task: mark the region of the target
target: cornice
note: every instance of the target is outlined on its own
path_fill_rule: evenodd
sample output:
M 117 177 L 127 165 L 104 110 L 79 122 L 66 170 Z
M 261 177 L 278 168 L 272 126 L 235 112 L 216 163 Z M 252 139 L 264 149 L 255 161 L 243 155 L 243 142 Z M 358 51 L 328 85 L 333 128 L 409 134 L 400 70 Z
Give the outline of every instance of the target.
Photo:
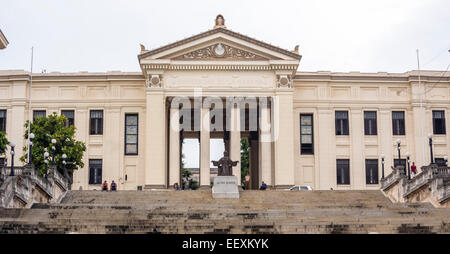
M 236 32 L 234 32 L 228 29 L 222 28 L 216 28 L 187 38 L 170 44 L 164 46 L 150 51 L 148 51 L 138 55 L 138 59 L 140 60 L 149 56 L 154 55 L 172 48 L 178 47 L 179 46 L 199 39 L 208 36 L 218 33 L 223 33 L 251 43 L 268 49 L 279 53 L 284 54 L 293 58 L 300 60 L 302 56 L 298 54 L 292 52 L 272 45 Z
M 143 64 L 142 67 L 143 70 L 240 70 L 259 71 L 282 70 L 286 70 L 293 71 L 297 70 L 298 66 L 297 64 L 275 64 L 265 65 L 237 64 L 206 64 L 202 65 L 188 64 L 179 64 L 175 65 L 169 64 Z

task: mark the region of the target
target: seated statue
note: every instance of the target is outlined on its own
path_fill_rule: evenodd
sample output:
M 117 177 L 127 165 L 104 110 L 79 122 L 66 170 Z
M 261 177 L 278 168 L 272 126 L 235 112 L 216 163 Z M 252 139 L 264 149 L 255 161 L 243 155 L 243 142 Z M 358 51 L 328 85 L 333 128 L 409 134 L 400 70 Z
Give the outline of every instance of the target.
M 214 166 L 218 166 L 218 176 L 232 176 L 232 167 L 237 165 L 238 161 L 232 161 L 228 156 L 228 152 L 226 151 L 225 150 L 224 155 L 219 161 L 215 161 L 213 160 L 212 162 Z

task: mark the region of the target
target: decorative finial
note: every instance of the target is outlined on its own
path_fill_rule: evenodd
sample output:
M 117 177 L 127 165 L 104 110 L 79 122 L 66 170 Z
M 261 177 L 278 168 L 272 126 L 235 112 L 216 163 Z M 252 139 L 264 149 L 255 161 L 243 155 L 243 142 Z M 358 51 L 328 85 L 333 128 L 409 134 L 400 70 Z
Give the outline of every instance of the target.
M 299 54 L 299 45 L 296 45 L 294 50 L 293 51 L 294 53 Z
M 141 49 L 141 53 L 146 51 L 145 46 L 142 44 L 140 44 Z
M 225 20 L 223 16 L 221 14 L 217 15 L 217 16 L 215 20 L 215 24 L 214 29 L 219 28 L 226 28 L 225 24 Z

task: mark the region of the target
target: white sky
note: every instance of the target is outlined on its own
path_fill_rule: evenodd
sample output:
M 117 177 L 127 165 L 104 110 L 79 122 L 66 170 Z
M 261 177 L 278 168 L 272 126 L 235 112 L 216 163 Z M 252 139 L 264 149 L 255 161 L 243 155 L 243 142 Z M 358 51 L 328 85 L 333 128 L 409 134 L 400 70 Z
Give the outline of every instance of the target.
M 298 71 L 316 71 L 321 70 L 375 72 L 381 71 L 402 72 L 417 69 L 416 49 L 420 49 L 421 69 L 444 70 L 450 62 L 450 0 L 364 1 L 319 1 L 288 1 L 278 0 L 240 1 L 228 0 L 183 1 L 164 0 L 160 1 L 85 1 L 43 0 L 39 1 L 3 0 L 0 4 L 0 27 L 10 43 L 5 50 L 0 50 L 0 70 L 11 69 L 21 69 L 30 70 L 30 49 L 34 45 L 34 72 L 41 72 L 44 68 L 48 72 L 107 71 L 111 70 L 140 71 L 137 58 L 140 43 L 151 49 L 212 29 L 216 14 L 222 14 L 229 29 L 289 50 L 293 50 L 297 43 L 303 56 Z M 187 162 L 187 167 L 198 167 L 198 144 L 188 141 L 186 151 L 193 151 Z M 211 144 L 211 155 L 214 160 L 223 152 L 223 144 Z
M 44 69 L 63 72 L 120 70 L 125 71 L 140 71 L 137 59 L 141 42 L 149 49 L 164 45 L 210 29 L 217 14 L 223 14 L 229 29 L 292 51 L 298 43 L 303 56 L 298 71 L 314 71 L 321 70 L 375 72 L 379 71 L 400 72 L 416 69 L 416 48 L 420 49 L 422 69 L 444 70 L 449 63 L 450 35 L 450 0 L 368 1 L 272 1 L 232 1 L 228 0 L 180 1 L 167 0 L 161 1 L 63 1 L 41 1 L 3 0 L 0 6 L 0 27 L 10 42 L 7 49 L 0 51 L 0 69 L 30 69 L 30 48 L 35 47 L 34 72 L 40 72 Z

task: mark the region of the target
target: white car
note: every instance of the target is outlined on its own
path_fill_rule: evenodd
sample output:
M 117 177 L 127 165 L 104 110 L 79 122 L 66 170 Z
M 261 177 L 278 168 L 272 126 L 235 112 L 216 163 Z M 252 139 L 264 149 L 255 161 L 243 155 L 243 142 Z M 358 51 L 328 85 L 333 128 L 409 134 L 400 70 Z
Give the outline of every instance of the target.
M 299 190 L 303 191 L 303 190 L 307 191 L 311 191 L 313 190 L 311 186 L 303 185 L 297 185 L 292 187 L 288 190 L 293 191 L 299 191 Z

